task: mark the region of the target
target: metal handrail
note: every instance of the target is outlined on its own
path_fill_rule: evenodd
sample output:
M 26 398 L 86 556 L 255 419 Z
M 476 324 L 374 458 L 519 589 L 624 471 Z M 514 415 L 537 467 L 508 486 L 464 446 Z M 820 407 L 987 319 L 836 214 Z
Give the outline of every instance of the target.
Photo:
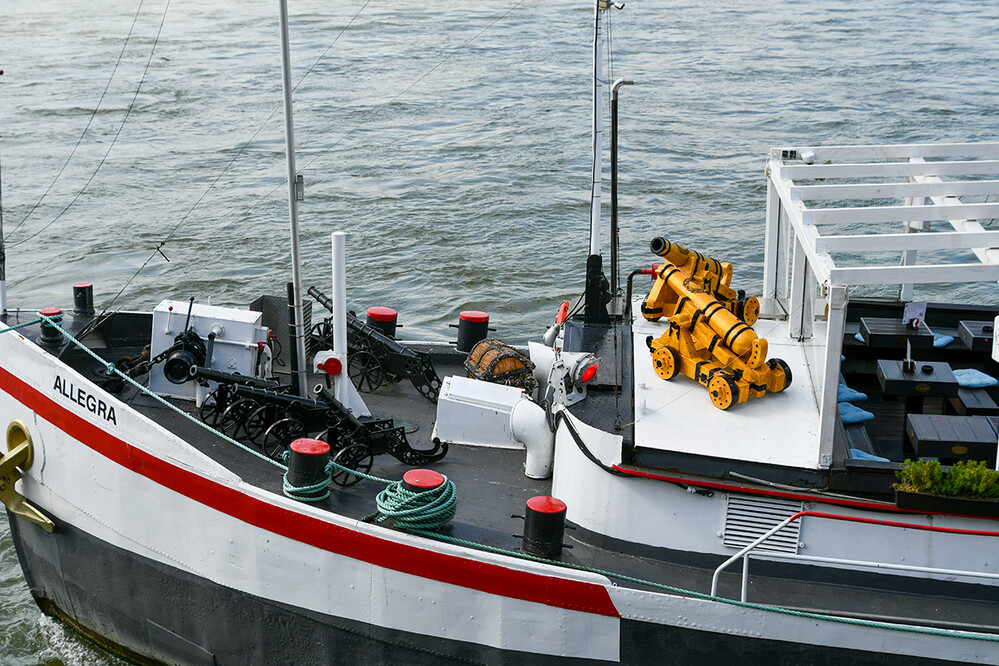
M 716 568 L 712 577 L 711 596 L 717 596 L 717 590 L 720 574 L 739 558 L 743 558 L 741 601 L 746 603 L 748 592 L 748 577 L 749 553 L 790 523 L 805 516 L 811 516 L 829 519 L 935 532 L 981 536 L 999 537 L 999 531 L 985 531 L 912 524 L 902 522 L 850 516 L 811 511 L 799 511 L 785 519 L 736 553 Z M 796 556 L 790 559 L 857 565 L 869 567 L 954 575 L 999 579 L 999 574 L 944 569 L 911 565 L 899 565 L 817 556 Z M 767 553 L 779 558 L 779 554 Z

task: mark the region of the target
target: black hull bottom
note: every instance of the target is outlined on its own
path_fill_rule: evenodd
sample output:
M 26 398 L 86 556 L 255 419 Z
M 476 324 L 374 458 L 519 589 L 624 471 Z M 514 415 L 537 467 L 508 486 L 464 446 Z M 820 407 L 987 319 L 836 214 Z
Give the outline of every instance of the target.
M 99 644 L 138 663 L 172 663 L 202 665 L 379 663 L 410 664 L 501 664 L 596 663 L 577 659 L 567 660 L 399 631 L 298 609 L 235 591 L 190 573 L 160 564 L 103 542 L 58 520 L 56 532 L 49 534 L 8 514 L 15 546 L 32 595 L 43 611 L 62 619 Z M 942 664 L 942 661 L 745 637 L 624 620 L 621 624 L 621 663 L 690 664 L 722 663 L 736 657 L 743 663 L 780 664 L 851 664 Z

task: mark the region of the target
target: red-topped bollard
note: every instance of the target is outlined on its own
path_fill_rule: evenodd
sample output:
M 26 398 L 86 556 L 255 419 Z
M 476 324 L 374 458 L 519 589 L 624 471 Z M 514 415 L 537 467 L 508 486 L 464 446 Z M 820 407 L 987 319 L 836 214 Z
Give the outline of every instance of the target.
M 462 311 L 459 316 L 458 333 L 458 338 L 456 347 L 458 351 L 468 353 L 480 341 L 488 337 L 489 317 L 487 313 L 480 311 L 473 311 Z
M 52 347 L 57 347 L 63 345 L 63 336 L 57 329 L 47 322 L 43 321 L 41 324 L 41 336 L 38 342 L 42 345 Z M 39 314 L 54 320 L 57 323 L 61 323 L 63 313 L 61 308 L 49 307 L 39 310 Z
M 330 445 L 318 439 L 300 438 L 291 443 L 288 461 L 287 483 L 292 489 L 292 496 L 303 501 L 318 501 L 324 499 L 329 494 L 326 467 L 330 457 Z M 298 488 L 311 488 L 310 490 L 294 490 Z
M 366 323 L 387 336 L 394 338 L 396 332 L 398 315 L 397 311 L 391 308 L 379 306 L 368 307 Z
M 85 282 L 73 284 L 74 314 L 82 315 L 86 316 L 94 314 L 93 295 L 93 283 Z
M 411 492 L 418 493 L 425 492 L 439 488 L 443 484 L 445 479 L 443 475 L 433 470 L 425 469 L 414 469 L 406 471 L 403 476 L 402 487 Z
M 556 559 L 561 556 L 567 507 L 563 501 L 549 496 L 534 496 L 527 501 L 522 546 L 522 550 L 527 554 L 548 559 Z

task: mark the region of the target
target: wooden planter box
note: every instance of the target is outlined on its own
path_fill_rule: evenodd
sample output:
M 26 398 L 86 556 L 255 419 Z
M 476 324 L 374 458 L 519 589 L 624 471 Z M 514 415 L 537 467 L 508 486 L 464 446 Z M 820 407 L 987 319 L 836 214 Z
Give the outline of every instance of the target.
M 989 499 L 978 499 L 896 491 L 896 507 L 909 510 L 983 517 L 999 518 L 999 500 Z

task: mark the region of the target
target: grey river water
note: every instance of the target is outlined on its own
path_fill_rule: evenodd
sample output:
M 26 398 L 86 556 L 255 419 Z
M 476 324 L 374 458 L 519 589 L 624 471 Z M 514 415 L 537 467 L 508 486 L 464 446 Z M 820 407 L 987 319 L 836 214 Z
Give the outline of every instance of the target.
M 290 3 L 298 157 L 307 196 L 300 209 L 306 284 L 329 285 L 328 234 L 347 230 L 349 303 L 358 310 L 377 304 L 396 307 L 407 334 L 443 337 L 461 309 L 487 309 L 500 337 L 519 344 L 549 325 L 557 301 L 575 296 L 582 287 L 588 216 L 591 5 L 584 0 L 547 0 L 434 4 L 413 0 Z M 10 306 L 71 305 L 71 283 L 92 281 L 101 307 L 146 263 L 113 307 L 148 308 L 168 297 L 244 305 L 261 293 L 281 294 L 290 276 L 276 2 L 131 0 L 0 2 L 0 149 Z M 999 6 L 993 1 L 826 2 L 635 0 L 612 15 L 613 77 L 626 76 L 637 83 L 621 93 L 622 269 L 651 264 L 647 241 L 659 234 L 735 263 L 738 286 L 757 291 L 763 250 L 764 160 L 770 146 L 787 145 L 999 140 Z M 41 613 L 29 598 L 4 519 L 0 525 L 0 664 L 121 664 Z M 927 295 L 995 303 L 996 289 L 957 286 Z

